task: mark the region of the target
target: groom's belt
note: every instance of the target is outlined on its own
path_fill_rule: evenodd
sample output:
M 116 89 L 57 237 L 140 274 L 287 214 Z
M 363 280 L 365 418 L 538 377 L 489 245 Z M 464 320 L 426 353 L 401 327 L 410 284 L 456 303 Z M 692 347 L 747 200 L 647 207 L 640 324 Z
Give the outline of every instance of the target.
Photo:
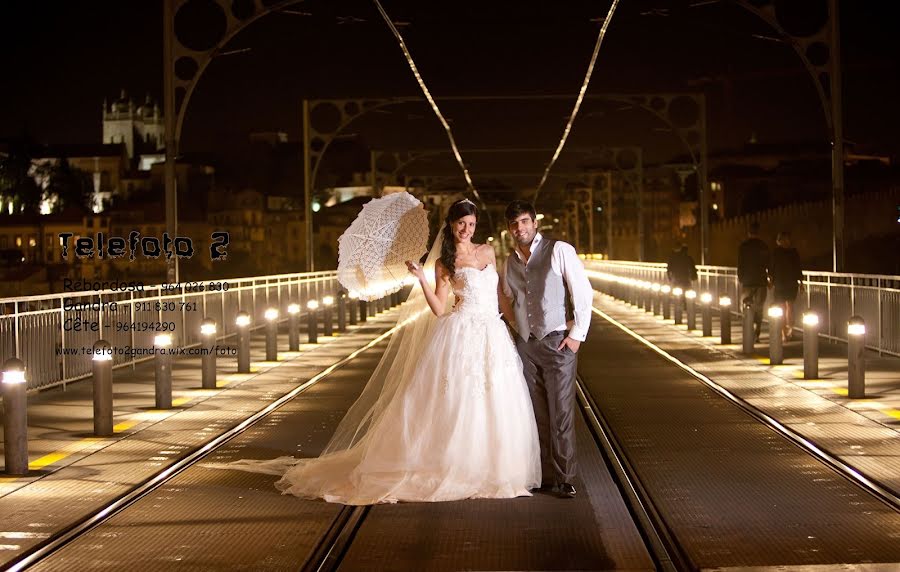
M 565 337 L 569 332 L 565 330 L 557 330 L 548 333 L 546 337 Z M 533 341 L 539 339 L 532 334 L 530 334 L 528 341 Z

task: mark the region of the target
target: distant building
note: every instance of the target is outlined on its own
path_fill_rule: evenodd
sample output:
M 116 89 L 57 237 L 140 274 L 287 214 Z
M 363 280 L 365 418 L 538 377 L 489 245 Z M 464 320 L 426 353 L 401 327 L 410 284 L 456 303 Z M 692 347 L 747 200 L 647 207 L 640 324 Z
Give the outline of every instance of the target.
M 121 143 L 125 145 L 127 156 L 132 167 L 147 171 L 152 163 L 164 160 L 165 138 L 165 128 L 163 116 L 159 107 L 148 94 L 143 104 L 136 105 L 123 88 L 119 98 L 109 104 L 104 99 L 102 111 L 103 142 L 107 144 Z

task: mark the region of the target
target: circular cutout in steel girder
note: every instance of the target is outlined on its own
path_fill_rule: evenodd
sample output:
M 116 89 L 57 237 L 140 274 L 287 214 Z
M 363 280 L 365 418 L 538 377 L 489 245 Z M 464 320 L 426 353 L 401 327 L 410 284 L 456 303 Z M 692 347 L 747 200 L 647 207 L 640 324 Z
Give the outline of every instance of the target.
M 700 116 L 700 108 L 699 104 L 694 98 L 687 96 L 678 96 L 671 100 L 667 112 L 667 117 L 672 124 L 679 128 L 685 128 L 690 127 L 698 123 Z
M 213 0 L 189 0 L 180 7 L 175 15 L 174 28 L 177 39 L 183 46 L 196 51 L 205 51 L 214 47 L 223 39 L 226 32 L 227 19 L 222 7 Z
M 194 58 L 187 56 L 182 56 L 177 59 L 174 65 L 174 71 L 176 76 L 183 81 L 189 81 L 193 79 L 199 69 L 199 65 Z
M 340 109 L 334 104 L 329 102 L 322 102 L 315 105 L 310 111 L 310 121 L 312 126 L 317 132 L 325 134 L 334 133 L 341 124 L 342 116 Z
M 376 157 L 375 164 L 376 170 L 379 172 L 394 172 L 398 167 L 398 161 L 394 154 L 390 153 L 381 153 Z
M 319 153 L 324 149 L 325 145 L 325 141 L 320 137 L 313 137 L 310 141 L 310 149 L 315 152 Z
M 352 116 L 357 115 L 360 111 L 360 107 L 358 103 L 353 101 L 344 103 L 344 111 L 347 115 Z
M 649 107 L 655 111 L 660 112 L 664 112 L 666 105 L 665 99 L 661 97 L 652 97 L 649 103 Z
M 616 166 L 621 170 L 631 170 L 636 168 L 638 163 L 638 153 L 633 149 L 621 149 L 616 153 L 615 162 Z
M 253 16 L 256 10 L 256 8 L 254 0 L 232 0 L 231 7 L 231 12 L 234 17 L 240 20 L 245 20 Z
M 828 46 L 822 42 L 813 42 L 806 47 L 806 57 L 814 66 L 823 66 L 828 63 L 830 56 L 830 51 Z
M 827 0 L 775 0 L 774 5 L 776 19 L 781 27 L 789 34 L 796 37 L 809 37 L 820 31 L 828 21 L 828 9 Z

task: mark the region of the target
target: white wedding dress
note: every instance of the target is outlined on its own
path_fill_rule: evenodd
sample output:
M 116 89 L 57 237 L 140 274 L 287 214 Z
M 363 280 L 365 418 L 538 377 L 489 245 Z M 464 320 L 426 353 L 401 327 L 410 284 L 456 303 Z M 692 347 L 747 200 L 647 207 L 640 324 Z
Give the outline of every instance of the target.
M 360 440 L 347 449 L 325 454 L 319 458 L 295 460 L 275 485 L 286 494 L 352 505 L 363 505 L 404 501 L 447 501 L 474 498 L 508 498 L 530 495 L 529 490 L 541 484 L 539 443 L 534 415 L 520 360 L 507 329 L 499 317 L 497 298 L 498 274 L 492 264 L 483 269 L 459 268 L 451 283 L 457 301 L 450 313 L 438 318 L 410 377 L 401 384 L 381 416 Z

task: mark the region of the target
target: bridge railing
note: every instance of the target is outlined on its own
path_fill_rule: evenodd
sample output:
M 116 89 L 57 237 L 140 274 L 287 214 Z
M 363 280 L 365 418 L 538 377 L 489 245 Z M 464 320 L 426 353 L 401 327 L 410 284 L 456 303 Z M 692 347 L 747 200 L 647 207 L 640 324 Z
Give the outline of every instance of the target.
M 865 320 L 867 333 L 867 347 L 885 354 L 900 356 L 900 276 L 803 271 L 803 288 L 795 302 L 794 327 L 802 331 L 802 312 L 809 310 L 816 311 L 820 320 L 820 335 L 831 340 L 847 342 L 847 322 L 852 315 L 859 315 Z M 587 268 L 596 272 L 619 277 L 661 284 L 667 283 L 666 264 L 623 261 L 597 260 L 588 258 L 585 262 Z M 698 278 L 695 285 L 697 292 L 711 292 L 715 304 L 720 296 L 727 296 L 736 302 L 741 299 L 736 267 L 698 266 Z M 738 311 L 741 305 L 737 303 L 732 306 Z
M 114 367 L 123 367 L 148 359 L 155 335 L 164 332 L 173 334 L 174 343 L 183 348 L 200 343 L 200 323 L 205 318 L 213 318 L 217 324 L 217 339 L 227 338 L 235 333 L 235 316 L 239 310 L 251 314 L 253 327 L 264 325 L 264 311 L 273 305 L 286 317 L 288 303 L 298 303 L 305 316 L 307 301 L 335 294 L 338 288 L 336 273 L 332 271 L 191 282 L 174 285 L 141 286 L 137 289 L 116 285 L 114 290 L 98 290 L 0 299 L 0 365 L 10 357 L 17 357 L 26 363 L 28 389 L 49 388 L 91 375 L 91 357 L 82 348 L 91 348 L 96 340 L 103 339 L 120 350 L 113 354 Z

